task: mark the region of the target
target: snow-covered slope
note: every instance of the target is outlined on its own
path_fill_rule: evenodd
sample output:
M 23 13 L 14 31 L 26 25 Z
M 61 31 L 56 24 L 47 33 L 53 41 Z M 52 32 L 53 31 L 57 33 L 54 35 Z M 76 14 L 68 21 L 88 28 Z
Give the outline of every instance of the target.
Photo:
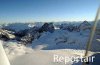
M 79 57 L 84 56 L 84 50 L 69 49 L 62 49 L 58 50 L 60 49 L 56 50 L 39 50 L 33 49 L 28 46 L 27 47 L 23 45 L 19 44 L 15 43 L 17 42 L 12 42 L 8 41 L 10 42 L 4 42 L 4 47 L 7 55 L 10 61 L 11 65 L 33 65 L 31 64 L 36 65 L 78 65 L 83 64 L 79 61 L 75 62 L 72 62 L 68 61 L 70 62 L 65 62 L 65 59 L 61 62 L 57 61 L 59 62 L 55 62 L 54 60 L 54 56 L 57 55 L 60 57 L 60 56 L 65 57 L 67 57 L 70 59 L 69 60 L 72 60 L 73 58 L 69 58 L 69 57 Z M 94 54 L 92 53 L 94 52 L 90 52 L 90 55 Z M 66 59 L 67 61 L 68 59 Z M 10 44 L 7 44 L 8 43 Z
M 72 50 L 68 50 L 71 51 L 73 52 L 68 52 L 67 50 L 57 50 L 55 51 L 35 51 L 29 54 L 26 54 L 18 57 L 13 60 L 11 60 L 11 64 L 14 65 L 33 65 L 31 64 L 36 65 L 71 65 L 75 62 L 65 62 L 67 63 L 63 62 L 54 62 L 54 55 L 56 55 L 63 56 L 64 58 L 64 56 L 69 57 L 73 56 L 76 57 L 81 55 L 78 55 L 78 53 L 76 54 L 71 53 L 74 52 Z M 76 65 L 81 65 L 79 63 Z M 79 52 L 80 51 L 75 51 L 75 52 Z M 82 52 L 79 53 L 80 54 Z M 72 60 L 71 58 L 70 60 Z M 64 61 L 64 60 L 63 59 L 63 61 Z
M 32 45 L 29 45 L 25 46 L 21 44 L 18 44 L 17 41 L 14 41 L 4 42 L 4 47 L 10 61 L 11 65 L 33 65 L 31 64 L 40 65 L 65 65 L 65 62 L 54 62 L 54 57 L 52 56 L 56 55 L 65 56 L 63 57 L 67 56 L 68 57 L 75 56 L 73 57 L 82 56 L 84 55 L 84 51 L 86 43 L 86 41 L 88 37 L 89 36 L 84 33 L 80 35 L 80 33 L 78 32 L 69 32 L 65 30 L 56 30 L 54 33 L 46 32 L 45 31 L 39 39 L 35 39 L 32 43 Z M 66 62 L 67 65 L 71 65 L 75 64 L 75 62 Z M 79 61 L 78 64 L 75 65 L 77 65 L 81 64 Z M 71 58 L 70 60 L 72 60 Z
M 86 47 L 86 45 L 90 32 L 89 28 L 88 30 L 73 31 L 63 30 L 59 28 L 58 28 L 53 31 L 55 32 L 44 31 L 42 33 L 38 33 L 40 34 L 40 37 L 38 38 L 34 38 L 36 39 L 32 40 L 32 44 L 27 43 L 25 46 L 22 42 L 22 44 L 19 44 L 19 41 L 15 39 L 14 40 L 4 41 L 3 40 L 3 44 L 4 48 L 9 60 L 10 60 L 11 65 L 80 65 L 83 64 L 79 61 L 75 62 L 64 62 L 64 60 L 61 62 L 54 62 L 54 55 L 63 56 L 63 57 L 67 56 L 65 57 L 70 57 L 74 56 L 72 57 L 82 56 L 82 57 L 84 56 L 84 52 Z M 95 50 L 99 50 L 100 48 L 99 49 L 100 44 L 94 40 L 93 42 L 96 43 L 91 46 L 94 47 L 90 49 L 92 49 L 90 53 L 91 56 L 93 54 Z M 21 30 L 29 28 L 35 26 L 33 25 L 29 25 L 28 27 L 26 26 L 27 27 L 22 27 L 22 29 Z M 12 26 L 10 27 L 16 29 L 16 31 L 20 31 L 20 29 L 17 30 L 17 26 L 15 27 Z M 29 35 L 33 34 L 34 31 L 31 30 L 33 30 L 34 29 L 29 29 L 28 33 L 29 31 L 31 31 L 33 32 L 30 32 L 31 34 Z M 69 58 L 69 60 L 71 60 L 74 58 Z M 100 37 L 99 35 L 98 37 Z
M 40 49 L 50 50 L 53 49 L 51 50 L 56 49 L 67 49 L 65 48 L 69 49 L 67 48 L 72 49 L 85 49 L 86 44 L 88 37 L 88 33 L 90 32 L 85 33 L 75 32 L 69 32 L 65 30 L 57 30 L 53 33 L 51 33 L 47 32 L 43 33 L 41 37 L 37 40 L 37 39 L 33 41 L 32 45 L 33 43 L 32 47 L 33 45 L 33 48 Z

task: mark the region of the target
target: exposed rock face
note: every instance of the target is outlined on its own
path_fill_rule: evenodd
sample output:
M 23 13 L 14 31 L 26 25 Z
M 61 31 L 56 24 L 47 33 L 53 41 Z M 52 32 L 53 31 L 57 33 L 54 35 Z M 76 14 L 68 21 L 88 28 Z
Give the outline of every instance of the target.
M 10 31 L 10 30 L 8 27 L 7 30 L 3 29 L 0 30 L 0 38 L 4 40 L 13 40 L 13 39 L 25 44 L 30 43 L 35 39 L 38 39 L 41 35 L 41 33 L 49 31 L 47 32 L 49 32 L 53 33 L 55 29 L 54 30 L 54 26 L 53 23 L 46 23 L 41 27 L 37 27 L 35 26 L 31 28 L 17 31 L 13 31 L 15 30 Z
M 15 34 L 17 37 L 21 37 L 25 36 L 28 31 L 28 29 L 24 29 L 26 30 L 22 30 L 15 33 Z
M 60 29 L 67 30 L 68 26 L 68 24 L 61 24 L 60 27 Z
M 21 41 L 25 43 L 31 43 L 33 41 L 31 40 L 38 39 L 40 35 L 41 34 L 37 31 L 29 30 L 26 35 L 21 38 L 20 41 Z
M 30 43 L 34 40 L 39 38 L 43 32 L 48 32 L 53 33 L 55 30 L 53 23 L 44 23 L 44 25 L 40 27 L 37 27 L 35 26 L 27 29 L 16 31 L 8 29 L 10 28 L 6 29 L 2 29 L 4 28 L 0 29 L 0 39 L 5 40 L 16 40 L 22 43 L 22 44 L 26 44 Z M 90 29 L 91 25 L 86 21 L 85 21 L 82 23 L 78 26 L 77 26 L 73 24 L 68 24 L 60 25 L 60 29 L 66 30 L 70 32 L 82 30 Z
M 6 30 L 4 29 L 0 29 L 0 39 L 4 40 L 15 39 L 17 37 L 15 36 L 13 31 Z
M 91 28 L 91 24 L 89 22 L 85 21 L 79 25 L 79 29 L 82 30 L 92 29 Z
M 60 29 L 67 30 L 71 32 L 74 31 L 79 31 L 79 30 L 78 26 L 76 26 L 71 24 L 67 25 L 69 24 L 62 24 L 60 27 Z
M 19 42 L 20 41 L 22 42 L 20 43 L 28 44 L 26 43 L 31 43 L 34 39 L 38 39 L 41 35 L 41 33 L 46 32 L 48 31 L 52 33 L 53 31 L 54 33 L 54 28 L 53 23 L 45 23 L 41 28 L 35 27 L 31 28 L 27 30 L 24 30 L 17 33 L 17 36 L 21 36 L 20 40 L 18 37 Z
M 54 33 L 54 27 L 53 23 L 45 23 L 39 30 L 40 33 L 45 31 L 46 33 L 48 31 L 52 33 L 53 31 Z
M 90 30 L 92 25 L 88 22 L 86 21 L 85 21 L 79 25 L 69 24 L 61 24 L 60 29 L 67 30 L 71 32 L 74 31 L 86 30 L 89 29 Z
M 52 33 L 53 31 L 54 33 L 55 28 L 54 30 L 54 26 L 53 23 L 49 23 L 48 30 L 48 31 Z
M 25 43 L 31 43 L 33 41 L 31 40 L 38 39 L 40 37 L 41 33 L 46 32 L 48 31 L 52 33 L 53 31 L 54 33 L 54 28 L 53 23 L 45 23 L 41 28 L 35 27 L 32 28 L 27 30 L 26 33 L 24 32 L 26 31 L 22 31 L 21 34 L 24 33 L 25 34 L 22 38 L 21 36 L 20 42 L 21 41 Z

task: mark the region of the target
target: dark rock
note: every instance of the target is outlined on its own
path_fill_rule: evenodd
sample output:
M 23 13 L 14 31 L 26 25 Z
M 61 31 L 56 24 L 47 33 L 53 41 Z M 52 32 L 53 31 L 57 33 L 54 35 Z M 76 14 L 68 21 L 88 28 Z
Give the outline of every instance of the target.
M 15 35 L 18 37 L 22 37 L 25 36 L 28 31 L 28 29 L 23 30 L 19 31 L 14 34 Z
M 92 26 L 91 25 L 88 21 L 86 21 L 82 22 L 79 26 L 79 29 L 82 30 L 88 30 L 86 29 L 90 30 Z
M 16 38 L 16 36 L 15 36 L 13 31 L 6 30 L 4 29 L 0 29 L 0 39 L 3 40 L 8 41 L 6 40 L 11 40 Z
M 52 33 L 53 31 L 54 33 L 54 27 L 53 23 L 45 23 L 39 30 L 40 33 L 45 31 L 46 33 L 48 31 Z

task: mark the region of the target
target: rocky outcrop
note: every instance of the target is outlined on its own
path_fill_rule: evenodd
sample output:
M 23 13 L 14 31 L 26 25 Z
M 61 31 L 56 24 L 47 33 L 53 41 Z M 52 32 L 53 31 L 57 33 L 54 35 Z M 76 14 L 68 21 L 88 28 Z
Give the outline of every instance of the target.
M 53 31 L 54 33 L 54 27 L 53 23 L 44 23 L 44 24 L 39 30 L 40 34 L 42 32 L 47 32 L 47 31 L 52 33 Z
M 7 41 L 5 40 L 15 39 L 16 37 L 14 34 L 15 32 L 3 29 L 0 29 L 0 39 L 4 40 Z
M 82 30 L 92 29 L 91 28 L 91 24 L 87 21 L 85 21 L 79 25 L 79 29 Z
M 79 30 L 78 26 L 71 24 L 61 24 L 60 29 L 66 30 L 70 32 L 75 31 L 79 31 Z

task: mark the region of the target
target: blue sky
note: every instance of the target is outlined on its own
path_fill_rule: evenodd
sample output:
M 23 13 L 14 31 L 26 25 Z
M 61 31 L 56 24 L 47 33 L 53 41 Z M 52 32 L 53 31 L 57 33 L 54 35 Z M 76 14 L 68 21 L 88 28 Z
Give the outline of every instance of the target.
M 88 21 L 94 20 L 96 13 L 98 7 L 100 3 L 100 0 L 0 0 L 0 21 L 3 22 L 24 22 L 39 21 L 45 21 L 43 22 L 52 21 L 77 21 L 90 20 Z

